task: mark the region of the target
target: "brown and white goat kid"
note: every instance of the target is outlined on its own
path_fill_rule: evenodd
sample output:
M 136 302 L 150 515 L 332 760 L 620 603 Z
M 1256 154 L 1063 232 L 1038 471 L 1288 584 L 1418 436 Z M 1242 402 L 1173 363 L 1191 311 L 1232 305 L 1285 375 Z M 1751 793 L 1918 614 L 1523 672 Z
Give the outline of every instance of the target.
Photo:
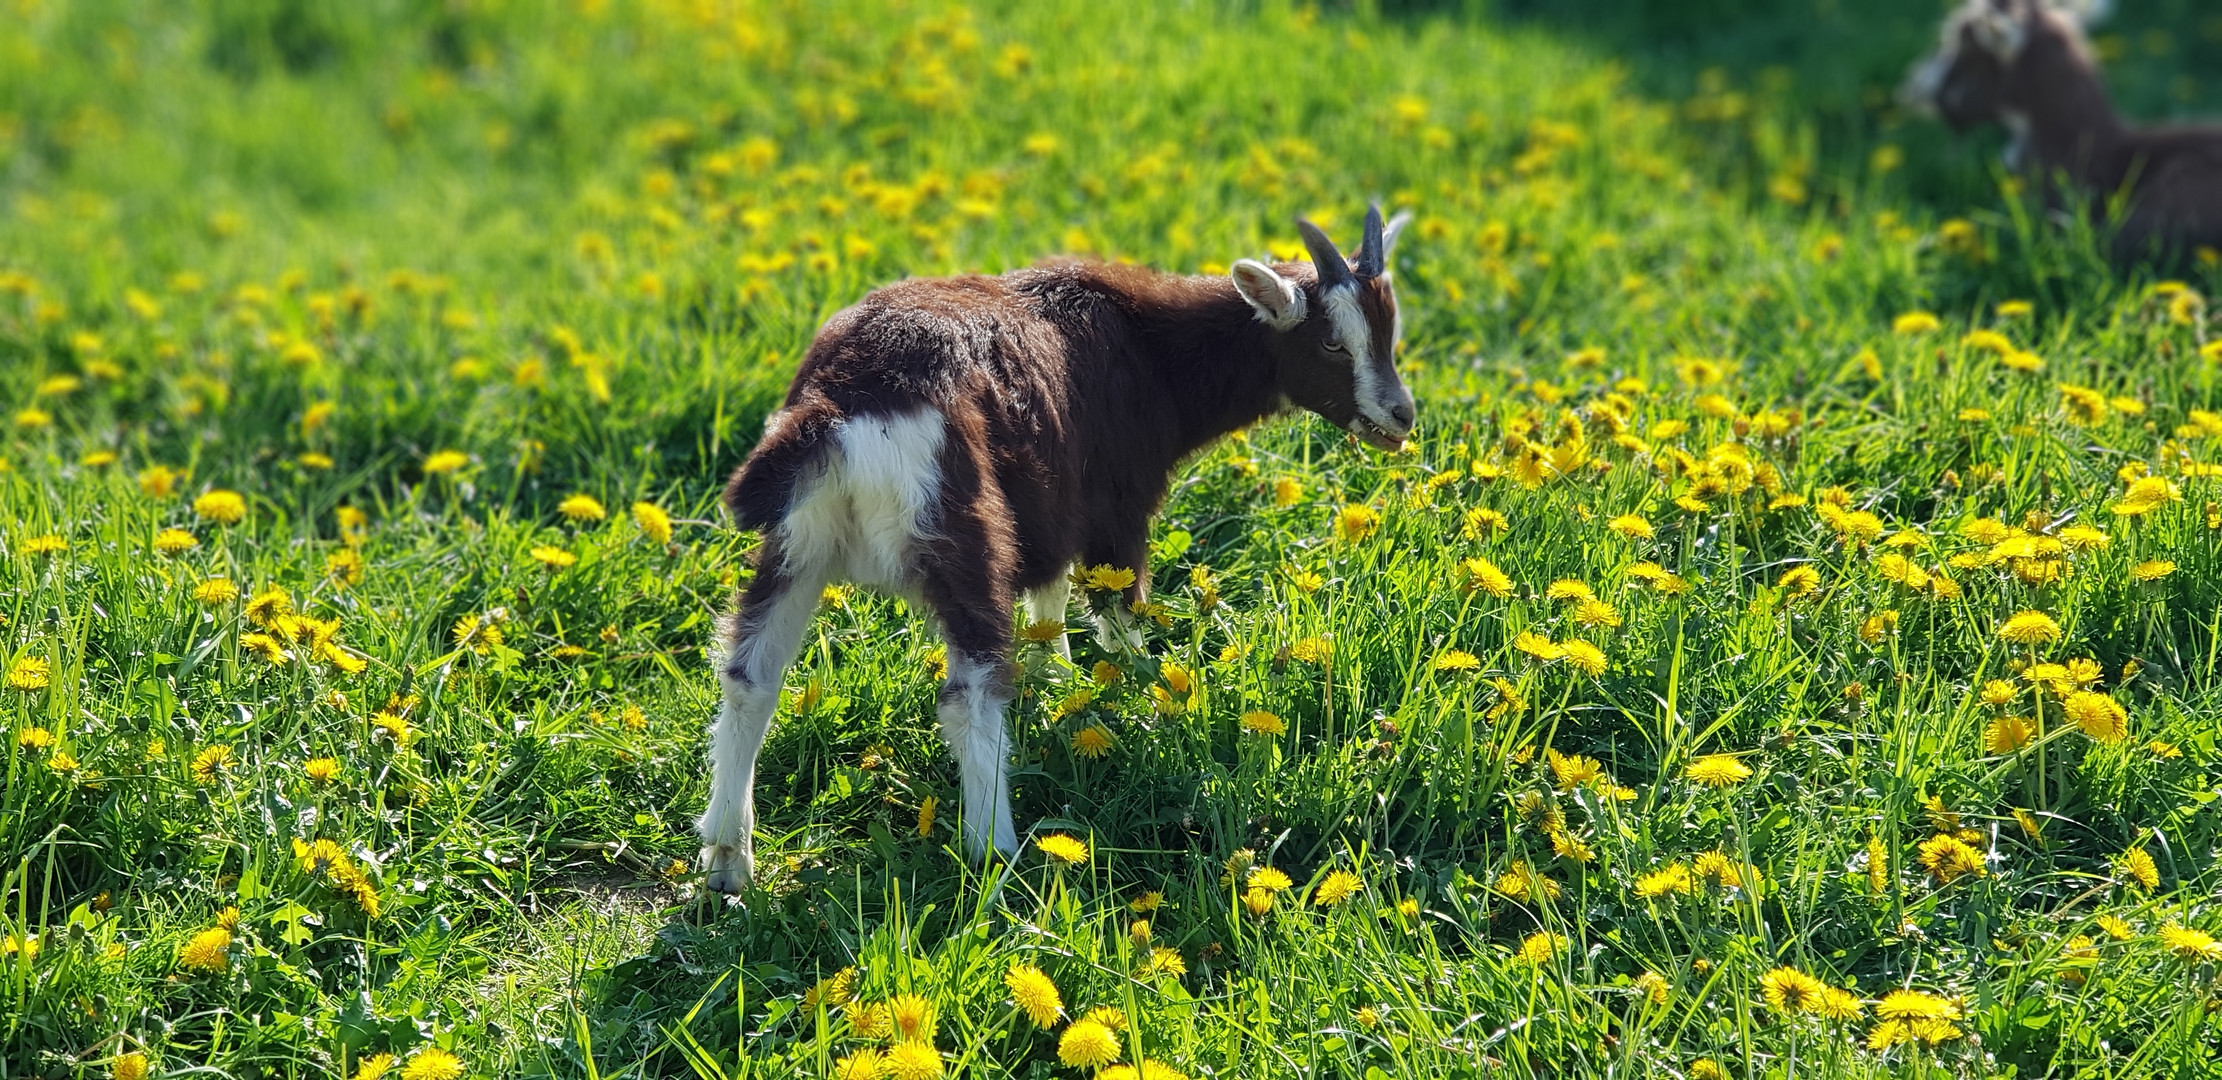
M 1933 110 L 1958 132 L 1996 124 L 2012 133 L 2006 164 L 2044 184 L 2062 176 L 2099 212 L 2115 196 L 2126 196 L 2127 211 L 2114 242 L 2114 258 L 2126 261 L 2156 249 L 2180 255 L 2200 246 L 2222 246 L 2222 126 L 2130 127 L 2114 111 L 2081 26 L 2099 10 L 2095 3 L 2072 9 L 2039 0 L 1970 0 L 1946 20 L 1938 49 L 1915 65 L 1901 93 L 1907 102 Z
M 1013 696 L 1013 603 L 1023 595 L 1032 618 L 1062 622 L 1073 564 L 1133 568 L 1128 604 L 1146 597 L 1148 527 L 1178 462 L 1222 436 L 1292 406 L 1309 409 L 1378 448 L 1399 449 L 1415 423 L 1415 406 L 1394 365 L 1401 326 L 1387 262 L 1403 219 L 1387 224 L 1372 207 L 1356 259 L 1349 259 L 1313 224 L 1298 222 L 1312 265 L 1237 261 L 1228 276 L 1184 276 L 1101 262 L 1054 262 L 1001 275 L 909 280 L 877 290 L 827 321 L 808 350 L 783 404 L 729 485 L 725 499 L 737 526 L 762 530 L 755 577 L 720 635 L 717 664 L 724 702 L 711 734 L 712 790 L 699 826 L 709 889 L 735 893 L 752 878 L 753 774 L 784 680 L 827 582 L 846 581 L 882 588 L 929 609 L 947 646 L 947 680 L 938 697 L 939 723 L 962 771 L 963 835 L 974 858 L 1017 852 L 1007 779 L 1008 735 L 1002 709 Z

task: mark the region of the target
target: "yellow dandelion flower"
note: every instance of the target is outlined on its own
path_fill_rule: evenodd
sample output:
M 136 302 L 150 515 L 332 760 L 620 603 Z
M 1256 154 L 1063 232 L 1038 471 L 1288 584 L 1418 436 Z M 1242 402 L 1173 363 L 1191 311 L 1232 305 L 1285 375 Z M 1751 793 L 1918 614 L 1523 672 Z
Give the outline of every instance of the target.
M 1538 660 L 1548 662 L 1562 659 L 1566 654 L 1564 648 L 1548 638 L 1530 631 L 1524 631 L 1517 635 L 1512 643 L 1513 648 Z
M 1941 328 L 1942 324 L 1938 317 L 1929 312 L 1916 310 L 1901 314 L 1894 319 L 1892 325 L 1893 333 L 1904 336 L 1911 336 L 1931 333 Z
M 563 548 L 547 545 L 532 547 L 530 554 L 533 559 L 549 569 L 560 569 L 569 567 L 577 563 L 578 556 Z
M 1962 1014 L 1960 1007 L 1951 1000 L 1921 991 L 1906 989 L 1897 989 L 1889 992 L 1875 1003 L 1875 1012 L 1878 1018 L 1886 1021 L 1929 1020 L 1957 1020 Z
M 2129 574 L 2132 580 L 2140 582 L 2158 581 L 2171 575 L 2177 570 L 2177 563 L 2167 560 L 2147 560 L 2137 564 L 2130 569 Z
M 1811 975 L 1791 967 L 1779 966 L 1761 976 L 1762 992 L 1770 1008 L 1781 1013 L 1815 1011 L 1820 1005 L 1827 989 L 1826 985 Z
M 607 511 L 601 502 L 593 497 L 579 492 L 568 497 L 558 504 L 557 511 L 565 518 L 575 523 L 596 522 L 606 519 Z
M 166 528 L 157 533 L 152 540 L 152 549 L 165 556 L 173 556 L 199 546 L 200 541 L 191 533 L 182 529 Z
M 1622 616 L 1609 603 L 1593 598 L 1579 601 L 1573 607 L 1573 614 L 1576 621 L 1586 626 L 1612 628 L 1620 626 L 1623 621 Z
M 1132 568 L 1116 567 L 1105 564 L 1086 568 L 1082 582 L 1087 589 L 1093 591 L 1122 591 L 1132 586 L 1136 579 L 1136 573 Z
M 1284 891 L 1292 887 L 1293 883 L 1285 872 L 1270 866 L 1260 866 L 1250 870 L 1246 882 L 1249 887 L 1262 889 L 1272 892 Z
M 1856 995 L 1840 987 L 1827 986 L 1823 990 L 1819 1001 L 1812 1007 L 1812 1011 L 1828 1019 L 1840 1022 L 1856 1020 L 1861 1014 L 1865 1005 Z
M 1584 673 L 1594 677 L 1602 674 L 1608 666 L 1606 654 L 1598 647 L 1586 641 L 1571 638 L 1559 646 L 1565 659 L 1573 666 Z
M 1784 573 L 1778 580 L 1777 585 L 1791 597 L 1800 597 L 1812 594 L 1820 588 L 1821 578 L 1818 570 L 1810 566 L 1797 566 Z
M 233 940 L 233 933 L 228 929 L 218 926 L 197 932 L 179 951 L 177 961 L 180 966 L 193 970 L 209 973 L 222 973 L 228 969 L 230 961 L 229 950 Z
M 1611 531 L 1628 539 L 1635 540 L 1645 540 L 1652 539 L 1655 533 L 1652 524 L 1641 516 L 1633 513 L 1617 516 L 1609 520 L 1606 527 Z
M 1145 978 L 1171 977 L 1176 979 L 1184 976 L 1187 971 L 1184 959 L 1176 949 L 1161 946 L 1153 948 L 1142 965 L 1141 975 Z
M 196 498 L 192 505 L 193 512 L 202 518 L 226 525 L 237 524 L 246 517 L 248 508 L 244 497 L 237 492 L 225 489 L 211 489 Z
M 851 1001 L 858 976 L 857 968 L 844 967 L 832 975 L 822 978 L 804 993 L 801 1006 L 806 1009 L 815 1009 L 822 1005 L 829 1008 L 836 1008 Z
M 1987 875 L 1982 853 L 1951 833 L 1939 833 L 1922 842 L 1918 849 L 1920 862 L 1940 884 L 1948 884 L 1964 876 L 1980 878 Z
M 884 1061 L 885 1076 L 890 1080 L 933 1080 L 944 1075 L 945 1064 L 939 1052 L 927 1041 L 906 1041 L 898 1044 L 887 1051 Z
M 335 780 L 340 771 L 340 764 L 337 759 L 330 757 L 317 757 L 304 762 L 303 769 L 306 776 L 313 782 L 320 784 L 327 784 Z
M 668 513 L 654 503 L 639 500 L 632 505 L 630 512 L 636 525 L 644 536 L 659 544 L 669 544 L 673 535 L 673 523 Z
M 235 754 L 228 745 L 216 744 L 207 747 L 198 752 L 190 764 L 190 771 L 195 781 L 205 786 L 216 783 L 221 776 L 235 761 Z
M 1058 865 L 1074 865 L 1087 861 L 1090 853 L 1086 842 L 1069 835 L 1058 833 L 1037 838 L 1036 847 Z
M 2013 644 L 2034 645 L 2047 643 L 2058 640 L 2062 633 L 2061 627 L 2049 614 L 2033 610 L 2025 610 L 2010 617 L 1997 629 L 1998 638 Z
M 1699 876 L 1713 881 L 1722 888 L 1741 888 L 1743 883 L 1742 867 L 1719 850 L 1700 853 L 1693 861 L 1693 870 Z
M 937 1024 L 937 1009 L 931 1001 L 918 994 L 899 994 L 886 1003 L 897 1041 L 930 1043 L 934 1040 Z
M 1100 759 L 1110 751 L 1114 744 L 1112 733 L 1101 725 L 1090 725 L 1074 733 L 1069 744 L 1072 752 L 1079 756 L 1091 759 Z
M 288 593 L 282 589 L 269 589 L 257 593 L 247 603 L 244 612 L 250 622 L 258 626 L 268 628 L 276 626 L 281 619 L 291 614 L 293 610 Z
M 836 1060 L 833 1067 L 833 1077 L 837 1080 L 880 1080 L 887 1068 L 887 1063 L 882 1052 L 875 1048 L 865 1047 L 857 1050 L 850 1055 Z
M 1481 665 L 1481 661 L 1474 654 L 1462 650 L 1452 649 L 1439 654 L 1432 663 L 1432 669 L 1437 672 L 1457 674 L 1477 670 Z
M 10 663 L 5 676 L 5 682 L 8 688 L 27 693 L 45 688 L 49 685 L 51 677 L 51 665 L 45 658 L 33 656 L 21 656 Z
M 1566 947 L 1568 940 L 1566 936 L 1547 932 L 1536 932 L 1524 938 L 1515 953 L 1517 960 L 1532 966 L 1540 966 L 1551 961 Z
M 214 577 L 205 580 L 194 587 L 192 594 L 195 601 L 206 606 L 220 606 L 238 599 L 239 591 L 236 585 L 225 577 Z
M 1750 778 L 1753 774 L 1749 767 L 1732 755 L 1726 754 L 1712 754 L 1700 757 L 1691 762 L 1685 769 L 1685 777 L 1693 782 L 1703 786 L 1717 789 L 1732 786 Z
M 1551 583 L 1546 590 L 1546 597 L 1553 600 L 1587 601 L 1595 599 L 1594 591 L 1586 584 L 1576 579 L 1560 579 Z
M 1332 654 L 1332 642 L 1328 637 L 1315 635 L 1303 638 L 1292 644 L 1289 649 L 1289 656 L 1298 662 L 1323 665 L 1328 662 Z
M 1339 869 L 1329 873 L 1313 890 L 1313 902 L 1316 906 L 1334 907 L 1342 905 L 1364 888 L 1364 881 L 1354 873 Z
M 1639 898 L 1654 899 L 1677 894 L 1688 895 L 1694 892 L 1696 883 L 1688 867 L 1678 862 L 1640 875 L 1635 879 L 1634 890 Z
M 1063 1009 L 1061 996 L 1054 982 L 1038 967 L 1028 964 L 1014 964 L 1005 975 L 1004 982 L 1010 991 L 1012 1003 L 1025 1012 L 1037 1027 L 1047 1029 L 1053 1027 L 1062 1015 Z
M 1491 888 L 1510 899 L 1520 902 L 1551 902 L 1563 895 L 1563 887 L 1557 882 L 1537 872 L 1524 860 L 1515 860 L 1506 871 L 1498 876 L 1491 884 Z
M 1242 731 L 1253 736 L 1281 736 L 1289 730 L 1289 722 L 1262 709 L 1252 709 L 1242 714 Z
M 433 476 L 457 472 L 469 463 L 469 457 L 466 453 L 453 449 L 438 451 L 426 457 L 421 466 L 424 475 Z
M 402 1069 L 400 1074 L 401 1080 L 457 1080 L 466 1073 L 465 1065 L 453 1054 L 437 1047 L 425 1047 L 416 1052 Z
M 111 1064 L 111 1080 L 146 1080 L 150 1070 L 149 1060 L 144 1052 L 132 1051 L 117 1056 Z
M 852 1001 L 843 1007 L 843 1014 L 849 1023 L 851 1032 L 858 1038 L 872 1040 L 885 1040 L 893 1035 L 893 1022 L 889 1007 L 884 1003 L 871 1003 Z
M 1377 531 L 1381 522 L 1380 514 L 1372 508 L 1362 504 L 1354 504 L 1341 507 L 1336 513 L 1332 528 L 1333 536 L 1340 542 L 1353 543 L 1365 540 Z
M 2129 878 L 2146 891 L 2151 891 L 2159 887 L 2160 879 L 2155 860 L 2141 847 L 2132 847 L 2120 856 L 2121 869 Z
M 1984 727 L 1982 734 L 1982 746 L 1987 753 L 1997 755 L 2013 754 L 2029 744 L 2034 735 L 2034 724 L 2030 718 L 2015 716 L 1996 718 Z
M 2222 943 L 2218 943 L 2213 936 L 2203 931 L 2169 922 L 2161 928 L 2159 935 L 2162 945 L 2169 951 L 2181 957 L 2196 960 L 2222 960 Z
M 1294 478 L 1283 476 L 1276 479 L 1273 489 L 1273 503 L 1278 508 L 1284 508 L 1295 505 L 1303 497 L 1303 488 Z
M 238 643 L 241 648 L 258 656 L 264 661 L 273 665 L 283 665 L 288 661 L 289 655 L 280 641 L 271 635 L 257 632 L 252 632 L 239 635 Z
M 1473 556 L 1460 562 L 1461 587 L 1468 592 L 1480 591 L 1499 599 L 1509 598 L 1514 593 L 1514 585 L 1510 577 L 1489 560 Z
M 1111 1029 L 1097 1021 L 1081 1020 L 1069 1026 L 1059 1040 L 1058 1057 L 1068 1067 L 1087 1069 L 1101 1068 L 1118 1060 L 1122 1052 L 1121 1043 Z
M 1081 1021 L 1099 1023 L 1116 1033 L 1126 1032 L 1129 1022 L 1127 1016 L 1123 1010 L 1115 1006 L 1104 1005 L 1093 1008 L 1081 1017 Z
M 2067 697 L 2064 704 L 2065 716 L 2094 741 L 2105 743 L 2118 743 L 2128 738 L 2128 714 L 2122 705 L 2106 694 L 2090 691 L 2076 691 Z
M 1654 1007 L 1666 1005 L 1671 994 L 1671 985 L 1666 978 L 1656 972 L 1647 970 L 1632 980 L 1631 987 Z

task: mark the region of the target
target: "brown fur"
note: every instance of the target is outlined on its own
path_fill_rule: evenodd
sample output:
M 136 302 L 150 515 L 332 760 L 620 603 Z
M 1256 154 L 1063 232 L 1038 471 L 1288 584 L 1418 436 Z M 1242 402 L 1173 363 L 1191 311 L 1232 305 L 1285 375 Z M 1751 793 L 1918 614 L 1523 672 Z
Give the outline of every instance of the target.
M 1262 324 L 1226 278 L 1178 276 L 1132 266 L 1077 261 L 1053 263 L 1004 275 L 911 280 L 879 289 L 828 322 L 807 353 L 786 398 L 784 414 L 732 478 L 726 503 L 742 527 L 769 528 L 778 522 L 835 424 L 849 416 L 898 414 L 931 404 L 948 418 L 935 549 L 925 555 L 951 595 L 926 597 L 946 621 L 952 607 L 979 610 L 975 626 L 945 626 L 954 646 L 989 652 L 986 636 L 1003 637 L 1012 596 L 1048 583 L 1075 562 L 1133 568 L 1138 574 L 1129 598 L 1146 596 L 1147 530 L 1177 463 L 1217 438 L 1294 404 L 1347 427 L 1357 415 L 1349 367 L 1321 359 L 1327 324 L 1318 295 L 1306 295 L 1310 318 L 1285 333 Z M 1393 372 L 1394 297 L 1385 277 L 1361 281 L 1359 295 L 1388 381 Z M 1309 265 L 1283 264 L 1276 271 L 1314 291 Z

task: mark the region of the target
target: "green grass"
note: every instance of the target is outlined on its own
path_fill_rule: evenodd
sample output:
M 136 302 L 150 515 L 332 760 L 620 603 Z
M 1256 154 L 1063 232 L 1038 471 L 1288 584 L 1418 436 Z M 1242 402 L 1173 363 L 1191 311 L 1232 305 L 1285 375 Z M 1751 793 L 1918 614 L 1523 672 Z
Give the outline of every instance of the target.
M 2087 229 L 2056 227 L 2000 192 L 1983 140 L 1958 145 L 1886 102 L 1934 13 L 1908 3 L 1845 49 L 1769 50 L 1846 12 L 1598 3 L 1555 15 L 1223 5 L 655 4 L 17 3 L 0 26 L 0 638 L 7 783 L 0 807 L 0 1077 L 155 1075 L 354 1077 L 380 1053 L 423 1080 L 449 1049 L 474 1076 L 821 1076 L 865 1045 L 858 1017 L 804 995 L 847 967 L 864 1003 L 916 993 L 939 1010 L 933 1045 L 952 1074 L 1082 1075 L 1008 998 L 1013 963 L 1047 971 L 1070 1017 L 1111 1005 L 1129 1018 L 1123 1051 L 1197 1076 L 1706 1075 L 2139 1076 L 2213 1073 L 2217 964 L 2163 930 L 2216 932 L 2221 605 L 2211 264 L 2171 288 L 2102 266 Z M 1409 454 L 1377 455 L 1307 416 L 1272 422 L 1203 455 L 1178 477 L 1152 549 L 1164 620 L 1141 653 L 1024 648 L 1014 767 L 1020 825 L 1088 840 L 1085 864 L 967 867 L 955 850 L 956 771 L 932 729 L 937 645 L 914 611 L 864 592 L 828 597 L 759 770 L 759 888 L 732 905 L 695 902 L 690 823 L 707 791 L 702 735 L 717 693 L 701 653 L 755 541 L 720 524 L 715 498 L 823 317 L 896 276 L 1007 268 L 1075 249 L 1193 272 L 1294 244 L 1297 213 L 1350 236 L 1368 195 L 1418 212 L 1397 267 L 1423 431 Z M 2186 3 L 2127 13 L 2108 47 L 2142 116 L 2215 105 L 2188 58 L 2214 26 Z M 2020 670 L 2087 659 L 2128 719 L 2124 739 L 2092 739 Z M 1951 999 L 1952 1030 L 1876 1051 L 1877 1003 L 1900 987 Z M 1761 979 L 1789 967 L 1858 995 L 1856 1020 L 1774 1007 Z M 1637 879 L 1708 856 L 1716 874 L 1682 894 L 1639 896 Z M 1600 674 L 1516 648 L 1523 633 L 1596 645 Z M 1242 853 L 1291 879 L 1262 916 L 1246 909 Z M 1985 727 L 2037 708 L 2047 737 L 1993 753 Z M 2058 641 L 2014 646 L 1996 631 L 2023 609 L 2057 618 Z M 1715 790 L 1685 775 L 1706 754 L 1735 754 L 1753 775 Z M 1921 861 L 1955 833 L 1982 866 L 1948 881 Z M 1586 583 L 1619 625 L 1583 625 L 1558 580 Z M 1965 336 L 1993 328 L 2044 364 L 2024 373 Z M 2117 514 L 2139 468 L 2177 496 Z M 211 489 L 245 497 L 232 525 L 193 509 Z M 1466 587 L 1479 558 L 1510 576 L 1508 596 Z M 665 544 L 634 520 L 642 501 L 677 519 Z M 1334 871 L 1364 882 L 1346 904 L 1316 902 Z M 2103 529 L 2103 548 L 2056 549 L 2070 524 Z M 345 862 L 302 867 L 294 845 L 323 839 Z M 1071 750 L 1091 723 L 1116 740 L 1100 760 Z M 271 591 L 316 624 L 249 613 Z M 1958 588 L 1909 588 L 1894 554 Z M 1069 712 L 1098 660 L 1119 678 Z M 1130 900 L 1163 894 L 1138 945 Z M 557 507 L 580 493 L 608 515 L 575 521 Z M 1142 970 L 1153 947 L 1179 956 L 1179 974 Z M 1259 709 L 1286 731 L 1244 734 Z

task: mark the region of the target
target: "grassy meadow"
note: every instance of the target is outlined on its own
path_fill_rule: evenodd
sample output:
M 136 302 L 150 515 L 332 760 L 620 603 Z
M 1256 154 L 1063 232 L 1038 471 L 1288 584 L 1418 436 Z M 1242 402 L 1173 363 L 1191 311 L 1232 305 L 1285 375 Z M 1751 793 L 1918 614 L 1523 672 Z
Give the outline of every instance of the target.
M 1956 141 L 1889 100 L 1941 11 L 1927 0 L 1417 5 L 737 0 L 0 1 L 0 1078 L 925 1077 L 2129 1077 L 2222 1075 L 2222 744 L 2222 274 L 2211 251 L 2165 273 L 2106 268 L 2089 222 L 2053 222 L 1997 171 L 1995 136 Z M 1263 424 L 1198 457 L 1177 478 L 1153 540 L 1146 651 L 1100 649 L 1076 593 L 1067 666 L 1030 625 L 1013 723 L 1020 860 L 968 868 L 954 830 L 958 774 L 933 727 L 941 649 L 915 611 L 869 592 L 829 589 L 759 770 L 758 887 L 731 903 L 699 898 L 691 820 L 706 798 L 710 628 L 748 577 L 754 537 L 723 525 L 716 499 L 821 320 L 881 282 L 1083 253 L 1202 273 L 1261 252 L 1296 258 L 1299 213 L 1351 244 L 1367 197 L 1417 213 L 1396 257 L 1419 437 L 1385 456 L 1304 415 Z M 2222 113 L 2209 68 L 2222 23 L 2189 0 L 2124 3 L 2098 40 L 2129 111 L 2146 118 Z

